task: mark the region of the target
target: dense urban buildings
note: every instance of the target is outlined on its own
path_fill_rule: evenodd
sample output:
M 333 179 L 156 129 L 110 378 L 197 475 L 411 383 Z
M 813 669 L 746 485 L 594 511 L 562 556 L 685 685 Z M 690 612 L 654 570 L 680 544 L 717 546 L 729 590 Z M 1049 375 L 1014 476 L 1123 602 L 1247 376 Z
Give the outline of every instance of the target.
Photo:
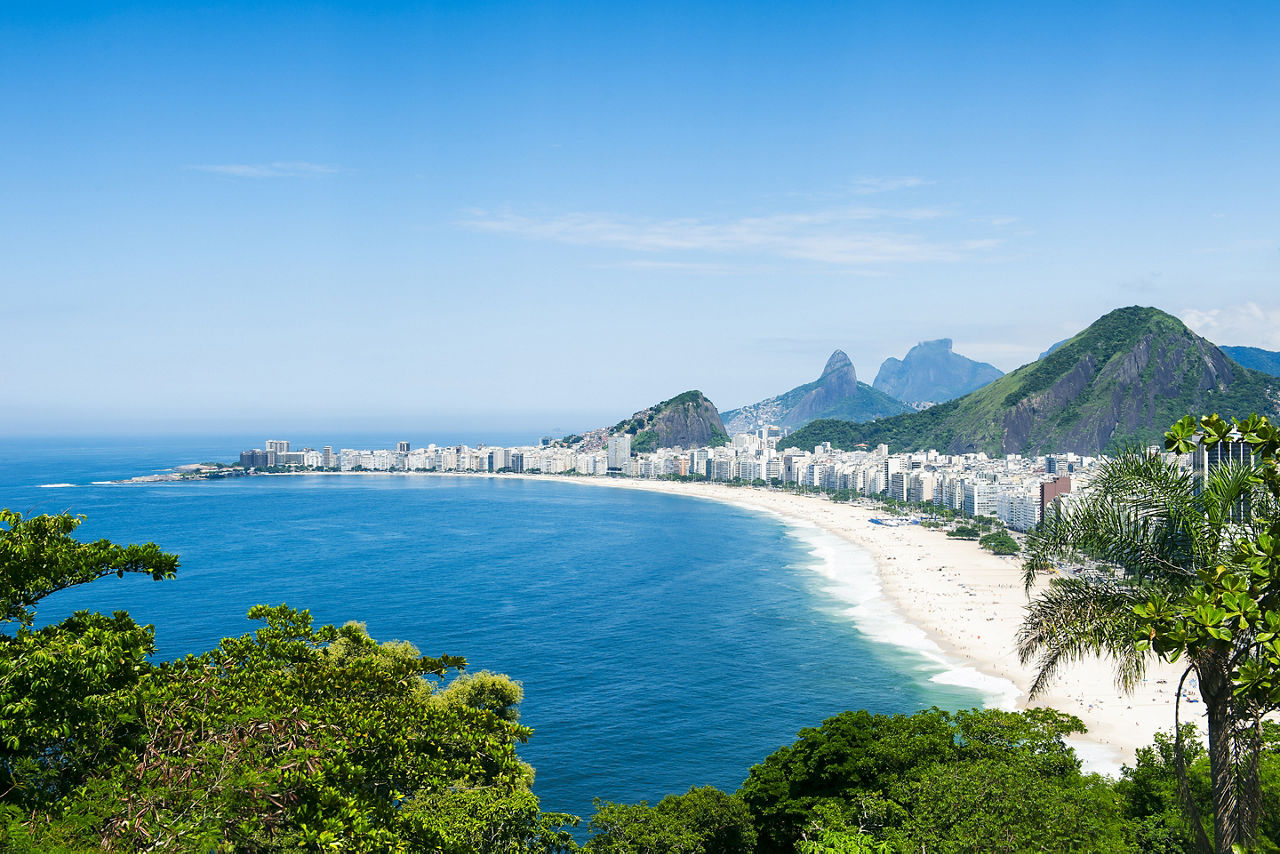
M 409 442 L 398 442 L 396 450 L 310 448 L 294 451 L 287 440 L 268 440 L 266 450 L 254 449 L 240 454 L 244 468 L 360 472 L 499 472 L 647 478 L 687 477 L 760 486 L 806 487 L 884 497 L 900 501 L 944 506 L 968 515 L 996 517 L 1012 530 L 1025 531 L 1035 525 L 1054 501 L 1069 501 L 1074 492 L 1086 486 L 1097 459 L 1070 454 L 992 458 L 983 453 L 954 455 L 936 452 L 892 453 L 886 445 L 846 452 L 825 444 L 809 449 L 791 448 L 777 427 L 767 426 L 753 432 L 734 434 L 730 443 L 720 447 L 662 448 L 650 453 L 632 453 L 630 435 L 622 434 L 574 445 L 551 443 L 511 448 L 430 445 L 412 448 Z

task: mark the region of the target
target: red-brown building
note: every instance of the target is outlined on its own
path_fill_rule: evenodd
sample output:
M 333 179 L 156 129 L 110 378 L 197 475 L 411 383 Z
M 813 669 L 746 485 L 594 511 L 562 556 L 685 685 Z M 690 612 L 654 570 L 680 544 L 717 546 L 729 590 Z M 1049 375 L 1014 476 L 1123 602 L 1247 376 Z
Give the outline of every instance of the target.
M 1041 482 L 1040 487 L 1040 506 L 1042 519 L 1046 509 L 1057 497 L 1071 492 L 1071 481 L 1069 476 L 1061 475 L 1051 481 Z

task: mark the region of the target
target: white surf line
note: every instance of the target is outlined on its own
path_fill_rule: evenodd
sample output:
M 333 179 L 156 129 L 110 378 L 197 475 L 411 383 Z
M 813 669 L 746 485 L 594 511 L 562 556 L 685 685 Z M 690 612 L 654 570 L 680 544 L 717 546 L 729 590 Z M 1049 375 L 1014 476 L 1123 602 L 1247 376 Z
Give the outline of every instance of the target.
M 833 582 L 823 590 L 833 598 L 849 605 L 844 612 L 860 632 L 872 642 L 895 647 L 913 653 L 927 670 L 935 671 L 927 680 L 936 684 L 970 689 L 982 695 L 986 706 L 1013 711 L 1016 707 L 1018 689 L 1011 680 L 984 673 L 971 666 L 957 663 L 921 628 L 915 624 L 884 594 L 874 557 L 865 549 L 812 523 L 774 513 L 793 535 L 805 542 L 816 561 L 806 567 Z

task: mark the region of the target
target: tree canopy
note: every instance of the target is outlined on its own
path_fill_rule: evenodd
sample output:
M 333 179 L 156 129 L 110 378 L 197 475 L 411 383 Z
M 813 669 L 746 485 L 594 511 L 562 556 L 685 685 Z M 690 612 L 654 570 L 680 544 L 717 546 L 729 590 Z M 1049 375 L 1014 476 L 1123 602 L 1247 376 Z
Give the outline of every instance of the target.
M 571 850 L 570 816 L 542 813 L 529 788 L 533 775 L 514 750 L 531 732 L 518 723 L 519 686 L 503 676 L 477 672 L 445 681 L 467 664 L 455 656 L 423 657 L 408 643 L 377 644 L 358 624 L 315 627 L 308 611 L 256 605 L 248 615 L 263 624 L 253 633 L 223 640 L 213 651 L 153 665 L 154 634 L 119 611 L 111 617 L 80 611 L 56 625 L 31 630 L 38 602 L 50 592 L 115 573 L 146 572 L 158 579 L 172 576 L 178 561 L 152 545 L 123 547 L 71 539 L 79 520 L 69 516 L 25 518 L 4 510 L 0 554 L 7 586 L 0 606 L 19 629 L 0 638 L 0 804 L 8 849 L 192 850 L 549 851 Z
M 739 793 L 750 811 L 759 833 L 759 852 L 791 852 L 804 842 L 820 843 L 826 837 L 861 839 L 859 845 L 885 844 L 893 850 L 964 851 L 999 851 L 1128 850 L 1116 798 L 1102 778 L 1084 774 L 1063 736 L 1084 730 L 1079 719 L 1044 708 L 1016 714 L 991 709 L 948 713 L 937 708 L 909 716 L 846 712 L 825 721 L 820 727 L 802 730 L 796 743 L 777 751 L 751 770 Z

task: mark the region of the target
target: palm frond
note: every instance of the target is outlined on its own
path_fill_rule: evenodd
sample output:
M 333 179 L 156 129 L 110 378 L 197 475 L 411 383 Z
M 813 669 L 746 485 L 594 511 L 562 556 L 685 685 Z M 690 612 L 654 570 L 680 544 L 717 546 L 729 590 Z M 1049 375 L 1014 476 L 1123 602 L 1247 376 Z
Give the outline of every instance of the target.
M 1250 535 L 1257 537 L 1259 523 L 1266 519 L 1274 518 L 1276 507 L 1275 498 L 1265 486 L 1263 467 L 1252 462 L 1231 461 L 1214 467 L 1200 482 L 1196 498 L 1200 511 L 1213 522 L 1215 538 L 1213 545 L 1216 553 L 1206 562 L 1215 564 L 1222 553 L 1229 551 L 1239 537 Z
M 1060 559 L 1093 559 L 1119 566 L 1131 577 L 1177 587 L 1193 583 L 1198 569 L 1224 561 L 1235 538 L 1257 515 L 1241 513 L 1241 506 L 1274 513 L 1276 502 L 1261 485 L 1260 470 L 1251 464 L 1229 463 L 1217 467 L 1202 479 L 1155 455 L 1131 452 L 1104 462 L 1090 489 L 1066 510 L 1055 508 L 1029 538 L 1024 581 L 1029 589 L 1034 584 L 1035 570 Z
M 1142 513 L 1130 504 L 1096 490 L 1068 509 L 1047 515 L 1039 530 L 1028 538 L 1028 560 L 1049 563 L 1059 560 L 1098 560 L 1121 567 L 1127 574 L 1140 578 L 1168 578 L 1172 581 L 1193 579 L 1195 562 L 1189 533 L 1169 526 L 1162 517 Z
M 1030 603 L 1016 639 L 1020 661 L 1024 664 L 1034 661 L 1037 672 L 1030 690 L 1030 697 L 1037 697 L 1056 675 L 1061 666 L 1094 655 L 1109 657 L 1115 663 L 1116 685 L 1129 692 L 1141 679 L 1145 671 L 1145 657 L 1137 651 L 1133 639 L 1138 625 L 1134 606 L 1145 600 L 1149 592 L 1147 588 L 1129 579 L 1095 582 L 1077 578 L 1053 579 L 1048 588 Z

